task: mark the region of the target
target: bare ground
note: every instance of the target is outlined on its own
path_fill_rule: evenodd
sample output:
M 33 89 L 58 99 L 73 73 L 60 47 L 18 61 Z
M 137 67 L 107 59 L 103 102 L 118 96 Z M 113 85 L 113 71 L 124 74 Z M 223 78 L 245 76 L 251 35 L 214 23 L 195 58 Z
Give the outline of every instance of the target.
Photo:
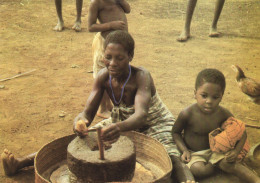
M 37 151 L 45 144 L 55 139 L 72 133 L 72 122 L 75 116 L 83 109 L 93 82 L 92 74 L 88 73 L 92 68 L 91 44 L 94 34 L 87 31 L 87 18 L 89 1 L 84 2 L 82 16 L 82 32 L 74 32 L 71 28 L 76 17 L 75 2 L 71 0 L 63 0 L 63 13 L 66 29 L 62 32 L 55 32 L 51 30 L 56 24 L 56 13 L 54 1 L 33 0 L 0 0 L 0 32 L 1 36 L 0 53 L 0 79 L 1 79 L 34 69 L 38 69 L 29 75 L 0 83 L 4 88 L 0 90 L 0 151 L 7 147 L 18 157 Z M 196 74 L 201 70 L 207 67 L 216 68 L 222 71 L 226 77 L 227 85 L 225 95 L 221 104 L 228 109 L 238 118 L 249 124 L 260 125 L 260 106 L 253 103 L 239 90 L 235 80 L 235 74 L 229 67 L 233 64 L 237 64 L 243 68 L 247 76 L 260 80 L 260 26 L 259 22 L 260 14 L 260 2 L 256 0 L 231 0 L 226 2 L 220 19 L 218 28 L 222 33 L 221 38 L 208 38 L 209 27 L 213 18 L 214 1 L 202 0 L 198 2 L 193 18 L 191 31 L 192 39 L 186 43 L 180 43 L 175 41 L 180 33 L 184 24 L 186 1 L 158 0 L 143 1 L 129 0 L 133 11 L 128 15 L 129 31 L 133 36 L 136 42 L 135 56 L 132 64 L 138 66 L 144 66 L 151 72 L 160 96 L 175 116 L 185 107 L 195 102 L 193 95 L 194 85 Z M 32 168 L 21 171 L 18 175 L 11 178 L 5 177 L 1 165 L 0 182 L 34 182 L 34 172 Z M 252 146 L 260 141 L 260 129 L 247 128 L 248 136 Z M 64 113 L 66 117 L 59 117 L 59 113 Z M 260 175 L 259 168 L 252 167 Z M 95 121 L 101 120 L 98 117 Z

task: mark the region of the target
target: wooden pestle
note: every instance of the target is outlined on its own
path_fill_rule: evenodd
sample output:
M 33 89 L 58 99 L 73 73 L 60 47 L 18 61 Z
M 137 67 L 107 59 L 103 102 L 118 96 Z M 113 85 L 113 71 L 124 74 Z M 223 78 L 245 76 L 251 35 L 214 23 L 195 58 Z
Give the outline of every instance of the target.
M 98 139 L 98 143 L 100 155 L 100 159 L 103 160 L 105 160 L 104 153 L 104 147 L 103 142 L 101 138 L 101 129 L 103 128 L 100 127 L 98 128 L 97 129 Z

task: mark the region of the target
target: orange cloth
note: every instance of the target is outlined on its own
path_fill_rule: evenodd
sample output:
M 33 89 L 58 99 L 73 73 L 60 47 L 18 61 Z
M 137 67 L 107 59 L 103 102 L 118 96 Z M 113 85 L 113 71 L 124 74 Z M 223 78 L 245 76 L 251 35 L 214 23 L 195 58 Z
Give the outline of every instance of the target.
M 230 117 L 222 124 L 221 128 L 216 129 L 209 133 L 209 139 L 210 149 L 214 152 L 224 153 L 229 151 L 230 150 L 235 148 L 236 144 L 241 138 L 245 130 L 245 125 L 243 122 L 232 117 Z M 248 142 L 246 139 L 246 141 L 243 148 L 237 158 L 237 160 L 241 160 L 245 157 L 248 152 L 250 147 Z

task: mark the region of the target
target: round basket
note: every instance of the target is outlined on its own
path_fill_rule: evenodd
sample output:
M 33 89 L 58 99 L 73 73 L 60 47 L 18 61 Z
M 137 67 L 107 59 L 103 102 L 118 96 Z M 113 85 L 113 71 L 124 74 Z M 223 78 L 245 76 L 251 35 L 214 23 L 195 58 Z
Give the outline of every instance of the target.
M 156 178 L 153 182 L 158 182 L 163 183 L 170 182 L 171 173 L 172 169 L 172 164 L 170 158 L 167 153 L 163 145 L 156 140 L 152 138 L 137 132 L 128 132 L 121 134 L 129 137 L 134 143 L 136 148 L 136 157 L 137 161 L 150 170 L 154 174 Z M 59 163 L 67 159 L 67 147 L 70 142 L 76 137 L 74 133 L 73 135 L 69 135 L 55 140 L 45 145 L 40 149 L 36 155 L 34 162 L 35 174 L 35 183 L 50 183 L 50 176 L 53 171 L 58 168 Z

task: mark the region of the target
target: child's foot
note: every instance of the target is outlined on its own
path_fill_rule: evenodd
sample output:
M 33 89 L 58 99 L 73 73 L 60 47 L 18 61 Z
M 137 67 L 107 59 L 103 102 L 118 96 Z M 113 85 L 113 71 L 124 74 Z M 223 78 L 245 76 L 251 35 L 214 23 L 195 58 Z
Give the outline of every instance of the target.
M 59 32 L 63 30 L 64 28 L 64 22 L 62 21 L 58 21 L 57 25 L 52 29 L 55 31 L 59 31 Z
M 77 21 L 76 21 L 73 27 L 71 28 L 77 32 L 81 31 L 81 22 Z
M 179 37 L 178 36 L 177 41 L 182 42 L 186 42 L 190 37 L 190 33 L 186 32 L 188 31 L 183 31 Z
M 1 155 L 2 162 L 5 173 L 7 176 L 11 176 L 15 174 L 18 170 L 18 163 L 19 163 L 17 159 L 15 159 L 13 154 L 9 151 L 6 149 L 4 149 L 4 151 Z
M 217 28 L 211 28 L 210 30 L 209 37 L 219 37 L 220 36 L 220 32 L 217 31 Z
M 97 115 L 98 116 L 102 118 L 107 119 L 111 116 L 111 112 L 109 111 L 105 111 L 103 112 L 98 112 Z

